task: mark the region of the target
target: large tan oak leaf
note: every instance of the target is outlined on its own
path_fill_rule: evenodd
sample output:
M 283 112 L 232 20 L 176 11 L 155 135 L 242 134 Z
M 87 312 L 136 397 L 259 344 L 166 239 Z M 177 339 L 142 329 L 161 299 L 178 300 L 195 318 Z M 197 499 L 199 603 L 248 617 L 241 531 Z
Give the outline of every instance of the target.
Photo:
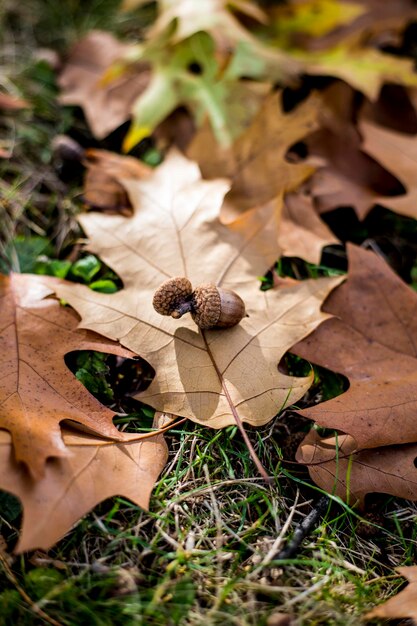
M 219 210 L 229 185 L 225 180 L 203 181 L 197 165 L 173 152 L 148 180 L 125 181 L 134 211 L 133 218 L 89 213 L 81 217 L 81 223 L 90 241 L 89 248 L 123 278 L 124 289 L 115 294 L 98 294 L 80 285 L 61 283 L 56 292 L 74 307 L 82 317 L 81 326 L 98 332 L 121 343 L 149 361 L 157 373 L 150 387 L 137 397 L 158 409 L 188 417 L 197 422 L 219 428 L 234 423 L 236 410 L 242 420 L 257 425 L 267 423 L 283 406 L 299 399 L 311 383 L 311 377 L 297 378 L 281 374 L 276 367 L 280 358 L 295 342 L 312 332 L 327 316 L 319 311 L 322 301 L 341 280 L 333 278 L 304 282 L 290 288 L 260 292 L 258 278 L 271 266 L 278 256 L 277 234 L 279 215 L 275 201 L 258 210 L 247 213 L 229 227 L 222 225 L 218 218 Z M 195 287 L 208 281 L 235 291 L 245 300 L 248 315 L 239 325 L 228 330 L 199 332 L 188 315 L 179 320 L 157 315 L 152 306 L 153 291 L 165 280 L 174 276 L 187 276 Z
M 128 357 L 133 356 L 128 350 L 93 333 L 77 330 L 78 317 L 71 309 L 62 307 L 56 299 L 46 297 L 53 294 L 54 279 L 26 274 L 14 274 L 9 277 L 0 276 L 0 428 L 11 432 L 16 461 L 23 461 L 29 469 L 32 476 L 39 479 L 43 474 L 47 458 L 67 456 L 69 452 L 62 439 L 60 423 L 66 420 L 77 423 L 103 437 L 123 441 L 133 437 L 117 430 L 112 421 L 114 414 L 91 395 L 66 366 L 64 356 L 71 351 L 92 350 Z
M 317 331 L 291 349 L 296 354 L 312 362 L 347 376 L 350 383 L 349 389 L 341 395 L 317 406 L 301 411 L 302 415 L 314 420 L 321 426 L 340 431 L 349 435 L 356 441 L 354 449 L 359 450 L 417 442 L 417 422 L 415 417 L 417 408 L 417 294 L 398 277 L 383 260 L 371 252 L 349 245 L 349 270 L 347 282 L 333 293 L 326 302 L 324 310 L 334 315 L 333 319 L 326 321 Z
M 63 430 L 63 440 L 69 453 L 65 458 L 50 459 L 46 464 L 44 475 L 40 480 L 33 481 L 24 466 L 15 460 L 10 434 L 0 429 L 0 488 L 17 496 L 23 504 L 23 521 L 21 533 L 16 549 L 18 553 L 37 548 L 48 549 L 55 543 L 84 515 L 100 502 L 112 496 L 124 496 L 139 506 L 146 509 L 155 482 L 166 463 L 167 449 L 163 435 L 156 435 L 144 441 L 127 444 L 110 442 L 81 433 L 68 430 Z

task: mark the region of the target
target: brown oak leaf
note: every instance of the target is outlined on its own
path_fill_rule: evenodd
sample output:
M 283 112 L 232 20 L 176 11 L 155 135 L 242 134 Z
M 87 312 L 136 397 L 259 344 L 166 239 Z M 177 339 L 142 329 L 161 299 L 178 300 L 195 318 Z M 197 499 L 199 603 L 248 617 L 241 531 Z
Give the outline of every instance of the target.
M 415 464 L 417 456 L 417 444 L 394 445 L 358 451 L 356 441 L 349 435 L 321 438 L 317 431 L 312 430 L 305 438 L 297 451 L 296 458 L 298 462 L 307 466 L 311 478 L 320 488 L 346 501 L 352 506 L 357 505 L 363 508 L 365 501 L 365 496 L 370 493 L 384 493 L 410 500 L 417 500 L 417 470 Z
M 77 330 L 78 317 L 71 309 L 62 307 L 55 298 L 47 298 L 53 293 L 54 279 L 26 274 L 13 274 L 9 277 L 0 275 L 1 328 L 0 333 L 0 428 L 7 430 L 11 433 L 16 461 L 24 461 L 34 478 L 39 479 L 43 474 L 46 461 L 49 457 L 63 457 L 70 454 L 62 439 L 60 424 L 65 421 L 75 422 L 105 438 L 117 441 L 125 441 L 134 436 L 125 434 L 117 430 L 112 421 L 115 414 L 94 398 L 69 370 L 64 361 L 64 356 L 71 351 L 94 350 L 129 357 L 134 356 L 128 350 L 93 333 Z
M 283 255 L 299 257 L 311 263 L 318 264 L 320 263 L 323 247 L 334 244 L 341 243 L 320 218 L 316 210 L 311 196 L 300 191 L 288 194 L 285 198 L 282 219 L 280 227 L 278 239 Z
M 47 550 L 55 543 L 84 515 L 100 502 L 112 496 L 124 496 L 142 508 L 147 509 L 152 488 L 167 460 L 167 448 L 162 433 L 140 442 L 124 443 L 111 442 L 64 428 L 62 436 L 68 455 L 63 458 L 49 459 L 46 463 L 43 477 L 35 482 L 24 466 L 16 461 L 10 434 L 0 429 L 0 488 L 13 494 L 21 500 L 23 507 L 23 520 L 21 534 L 15 551 L 19 553 L 38 548 Z
M 417 423 L 415 419 L 417 400 L 417 294 L 398 277 L 383 260 L 371 252 L 349 244 L 348 248 L 349 270 L 347 282 L 333 293 L 325 303 L 324 310 L 336 317 L 327 321 L 314 333 L 291 349 L 294 353 L 312 362 L 347 376 L 350 384 L 349 389 L 341 395 L 314 407 L 304 409 L 301 414 L 313 420 L 322 427 L 333 429 L 349 435 L 354 439 L 357 450 L 417 442 Z
M 407 567 L 399 567 L 395 569 L 399 574 L 407 579 L 409 583 L 406 588 L 401 591 L 395 596 L 391 598 L 387 601 L 373 609 L 363 617 L 366 619 L 382 618 L 387 619 L 411 618 L 417 625 L 417 566 L 409 566 Z
M 372 157 L 396 177 L 402 183 L 406 190 L 405 194 L 392 197 L 376 197 L 376 203 L 406 216 L 417 218 L 417 147 L 416 135 L 410 135 L 383 128 L 376 124 L 368 121 L 363 121 L 360 125 L 360 130 L 363 136 L 363 150 Z
M 308 182 L 315 205 L 319 213 L 327 212 L 338 207 L 353 207 L 359 218 L 364 219 L 375 204 L 379 196 L 391 194 L 398 186 L 396 178 L 388 173 L 382 166 L 363 151 L 362 140 L 355 122 L 358 112 L 356 92 L 345 83 L 338 81 L 325 90 L 322 95 L 323 103 L 320 114 L 320 128 L 305 140 L 310 155 L 322 160 L 323 164 Z
M 205 131 L 202 135 L 197 134 L 190 147 L 188 155 L 197 161 L 205 178 L 215 178 L 221 176 L 229 176 L 232 180 L 231 190 L 226 194 L 222 209 L 221 218 L 225 223 L 232 221 L 245 211 L 257 206 L 261 206 L 266 202 L 277 195 L 294 190 L 315 171 L 315 167 L 307 163 L 292 163 L 285 158 L 289 148 L 317 127 L 317 120 L 320 107 L 320 98 L 314 94 L 290 113 L 283 113 L 282 93 L 274 93 L 267 97 L 262 107 L 249 127 L 238 137 L 230 148 L 222 148 L 212 136 L 211 142 Z
M 64 104 L 77 105 L 82 107 L 89 125 L 94 136 L 98 139 L 102 139 L 130 118 L 132 107 L 139 94 L 143 92 L 148 84 L 150 76 L 149 66 L 145 63 L 135 65 L 131 71 L 124 70 L 117 79 L 103 81 L 106 70 L 114 63 L 123 57 L 132 46 L 119 42 L 111 33 L 100 31 L 93 31 L 76 43 L 70 52 L 59 78 L 58 83 L 61 89 L 60 102 Z
M 125 189 L 118 180 L 122 178 L 139 178 L 148 176 L 152 170 L 148 165 L 133 157 L 121 155 L 109 151 L 96 149 L 88 149 L 85 153 L 84 164 L 87 169 L 84 184 L 84 199 L 87 204 L 96 209 L 131 212 L 131 206 Z
M 307 335 L 327 317 L 320 310 L 321 301 L 340 282 L 340 278 L 306 281 L 282 290 L 260 291 L 258 279 L 278 257 L 277 233 L 279 214 L 274 201 L 260 209 L 246 213 L 229 227 L 222 225 L 217 216 L 229 183 L 224 180 L 204 181 L 196 164 L 173 151 L 148 180 L 124 181 L 134 210 L 133 218 L 89 213 L 80 217 L 80 221 L 90 241 L 89 249 L 102 258 L 123 279 L 124 289 L 114 295 L 94 293 L 86 287 L 62 282 L 56 291 L 82 315 L 81 325 L 120 342 L 148 360 L 157 373 L 149 388 L 137 397 L 158 409 L 186 417 L 200 423 L 219 428 L 236 422 L 236 410 L 242 420 L 257 425 L 266 423 L 284 406 L 300 398 L 311 383 L 311 377 L 297 378 L 283 375 L 276 367 L 281 357 L 298 339 Z M 157 314 L 152 305 L 153 293 L 162 282 L 173 276 L 187 276 L 194 286 L 209 282 L 236 291 L 245 301 L 248 316 L 236 327 L 226 330 L 199 331 L 188 315 L 179 320 Z

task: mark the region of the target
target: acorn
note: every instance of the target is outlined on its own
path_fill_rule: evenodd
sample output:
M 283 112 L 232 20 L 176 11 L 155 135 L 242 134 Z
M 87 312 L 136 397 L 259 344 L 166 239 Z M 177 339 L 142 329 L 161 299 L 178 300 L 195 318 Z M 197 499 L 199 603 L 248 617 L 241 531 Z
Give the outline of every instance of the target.
M 238 324 L 246 314 L 245 309 L 245 304 L 238 294 L 230 290 L 220 288 L 211 283 L 204 284 L 193 290 L 190 281 L 184 277 L 175 277 L 164 282 L 155 293 L 153 299 L 153 305 L 156 311 L 163 315 L 169 315 L 177 319 L 189 312 L 197 325 L 203 330 L 232 327 Z

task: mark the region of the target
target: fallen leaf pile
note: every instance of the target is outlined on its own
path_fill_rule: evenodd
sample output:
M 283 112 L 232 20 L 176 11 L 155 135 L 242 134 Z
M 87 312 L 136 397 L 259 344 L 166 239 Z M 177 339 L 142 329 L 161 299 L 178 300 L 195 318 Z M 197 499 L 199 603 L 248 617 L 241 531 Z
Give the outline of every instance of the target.
M 187 0 L 159 0 L 157 21 L 144 33 L 145 41 L 139 44 L 122 44 L 108 34 L 98 31 L 89 34 L 73 48 L 60 75 L 61 102 L 82 105 L 96 137 L 102 137 L 131 117 L 133 122 L 124 144 L 126 152 L 155 130 L 158 125 L 180 105 L 189 107 L 199 126 L 207 119 L 219 145 L 227 148 L 239 134 L 236 124 L 236 109 L 239 102 L 246 102 L 247 109 L 242 118 L 248 121 L 258 113 L 262 103 L 259 95 L 255 95 L 248 79 L 271 87 L 278 81 L 293 81 L 301 74 L 337 77 L 375 102 L 384 83 L 394 83 L 407 86 L 417 86 L 417 80 L 412 60 L 381 51 L 377 35 L 380 28 L 390 28 L 392 32 L 401 33 L 409 20 L 415 18 L 417 12 L 411 0 L 405 0 L 393 9 L 380 10 L 374 0 L 364 0 L 360 3 L 340 3 L 335 0 L 294 3 L 290 6 L 262 10 L 253 2 L 241 1 L 205 0 L 197 4 Z M 234 14 L 233 10 L 265 26 L 266 38 L 255 37 Z M 125 8 L 131 10 L 143 2 L 127 2 Z M 303 41 L 301 36 L 304 32 L 308 38 Z M 362 35 L 366 24 L 367 37 Z M 319 46 L 311 46 L 312 39 Z
M 89 32 L 70 49 L 59 74 L 60 103 L 81 106 L 94 139 L 110 141 L 113 130 L 124 153 L 136 147 L 143 160 L 82 144 L 79 158 L 86 168 L 82 199 L 87 210 L 78 217 L 85 249 L 118 276 L 123 287 L 114 293 L 102 293 L 82 284 L 51 277 L 13 274 L 1 278 L 0 488 L 16 495 L 23 503 L 23 524 L 17 551 L 50 547 L 98 502 L 119 494 L 146 508 L 152 488 L 167 460 L 164 412 L 213 428 L 237 424 L 246 437 L 242 423 L 261 427 L 304 396 L 312 384 L 316 365 L 345 376 L 350 388 L 338 396 L 299 411 L 315 425 L 300 444 L 296 457 L 320 488 L 350 503 L 364 506 L 366 495 L 375 491 L 417 501 L 417 294 L 387 264 L 380 242 L 360 234 L 375 211 L 384 208 L 412 221 L 417 217 L 417 75 L 404 31 L 417 14 L 414 1 L 381 4 L 375 0 L 291 0 L 282 4 L 216 0 L 158 0 L 156 20 L 129 44 L 101 31 Z M 133 396 L 156 409 L 155 432 L 144 438 L 115 428 L 113 412 L 93 397 L 67 368 L 65 357 L 78 349 L 145 359 L 156 373 L 149 386 Z M 152 303 L 155 291 L 167 278 L 187 277 L 194 288 L 207 283 L 234 291 L 244 300 L 247 315 L 233 328 L 200 330 L 188 314 L 179 320 L 157 314 Z M 304 280 L 282 278 L 273 272 L 286 257 L 296 257 L 294 276 L 300 259 L 322 272 L 324 255 L 333 249 L 346 261 L 342 242 L 347 244 L 348 275 Z M 413 571 L 409 570 L 411 585 L 396 598 L 368 615 L 412 617 Z M 308 377 L 286 375 L 278 365 L 288 351 L 312 363 Z M 135 13 L 145 1 L 125 0 L 122 10 Z M 343 219 L 357 220 L 357 234 L 351 236 Z M 262 290 L 260 279 L 269 273 L 274 288 Z M 330 216 L 342 214 L 336 229 Z
M 134 210 L 133 218 L 89 213 L 81 217 L 81 224 L 89 239 L 89 249 L 122 277 L 125 288 L 116 294 L 99 294 L 82 285 L 62 284 L 55 289 L 58 295 L 73 306 L 81 317 L 81 326 L 115 340 L 147 360 L 157 373 L 149 388 L 137 397 L 159 410 L 168 411 L 214 427 L 221 427 L 235 423 L 234 411 L 238 412 L 241 420 L 256 425 L 267 423 L 279 407 L 296 402 L 311 384 L 311 378 L 292 378 L 279 373 L 276 366 L 284 353 L 297 341 L 310 332 L 324 319 L 319 307 L 331 289 L 340 282 L 340 278 L 305 281 L 287 290 L 260 292 L 256 277 L 263 274 L 273 263 L 279 253 L 277 238 L 279 212 L 275 201 L 244 215 L 228 227 L 221 224 L 217 215 L 229 186 L 226 180 L 202 181 L 198 166 L 173 152 L 148 180 L 124 180 Z M 151 305 L 155 289 L 165 280 L 175 276 L 186 276 L 194 287 L 208 282 L 235 291 L 244 299 L 248 316 L 237 326 L 227 331 L 199 331 L 191 319 L 183 318 L 180 325 L 173 318 L 160 316 Z

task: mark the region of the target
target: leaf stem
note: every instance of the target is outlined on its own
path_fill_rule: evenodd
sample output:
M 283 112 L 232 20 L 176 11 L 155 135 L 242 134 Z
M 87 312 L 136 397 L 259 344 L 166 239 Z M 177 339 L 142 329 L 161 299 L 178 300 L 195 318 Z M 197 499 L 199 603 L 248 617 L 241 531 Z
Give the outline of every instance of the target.
M 216 372 L 229 405 L 236 424 L 241 433 L 250 455 L 259 473 L 266 482 L 271 483 L 273 482 L 273 478 L 268 475 L 253 447 L 242 422 L 235 407 L 222 375 L 215 361 L 212 353 L 210 349 L 204 332 L 200 329 L 201 334 L 211 361 Z

